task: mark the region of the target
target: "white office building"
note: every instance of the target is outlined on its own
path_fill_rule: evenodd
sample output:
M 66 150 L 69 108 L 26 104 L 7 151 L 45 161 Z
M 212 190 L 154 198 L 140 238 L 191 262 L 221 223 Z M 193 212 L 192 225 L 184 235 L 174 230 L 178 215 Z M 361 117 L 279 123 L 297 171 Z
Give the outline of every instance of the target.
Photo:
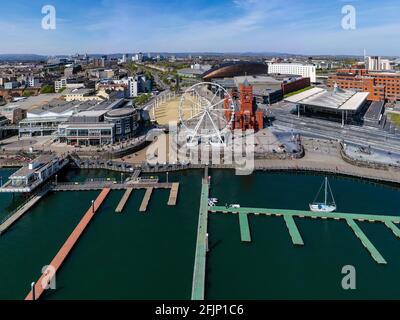
M 125 54 L 123 54 L 122 58 L 118 60 L 119 65 L 120 64 L 123 64 L 127 62 L 127 55 Z
M 295 63 L 268 63 L 268 73 L 271 74 L 295 75 L 299 75 L 303 77 L 307 77 L 310 78 L 311 82 L 314 83 L 316 82 L 316 66 L 312 65 L 308 65 Z
M 65 78 L 63 78 L 59 80 L 54 83 L 55 92 L 59 92 L 62 89 L 67 87 L 67 79 Z
M 143 54 L 141 53 L 137 53 L 139 54 L 135 54 L 132 58 L 132 61 L 136 61 L 139 62 L 143 61 Z
M 365 61 L 366 69 L 370 71 L 384 71 L 391 70 L 391 65 L 389 60 L 387 59 L 382 59 L 381 57 L 377 56 L 367 56 Z
M 128 96 L 129 98 L 133 98 L 138 96 L 138 86 L 139 88 L 138 81 L 133 77 L 129 77 L 128 80 Z
M 29 76 L 27 80 L 27 83 L 28 87 L 38 87 L 40 85 L 39 81 L 40 80 L 32 76 Z

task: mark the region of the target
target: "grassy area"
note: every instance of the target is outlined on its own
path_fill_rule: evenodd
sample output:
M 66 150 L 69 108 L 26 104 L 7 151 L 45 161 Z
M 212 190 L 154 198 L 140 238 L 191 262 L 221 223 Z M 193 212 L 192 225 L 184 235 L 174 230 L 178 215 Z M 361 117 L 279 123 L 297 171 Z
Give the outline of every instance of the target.
M 395 113 L 391 112 L 390 114 L 389 112 L 389 116 L 392 123 L 393 122 L 396 126 L 400 127 L 400 113 Z
M 139 96 L 134 99 L 134 103 L 136 106 L 140 106 L 146 104 L 151 98 L 151 94 L 143 94 Z
M 297 91 L 295 91 L 285 95 L 284 98 L 288 98 L 289 97 L 303 92 L 309 90 L 313 88 L 314 87 L 311 86 L 304 88 Z
M 50 85 L 46 85 L 42 87 L 41 90 L 41 94 L 47 94 L 56 92 L 54 90 L 54 86 Z

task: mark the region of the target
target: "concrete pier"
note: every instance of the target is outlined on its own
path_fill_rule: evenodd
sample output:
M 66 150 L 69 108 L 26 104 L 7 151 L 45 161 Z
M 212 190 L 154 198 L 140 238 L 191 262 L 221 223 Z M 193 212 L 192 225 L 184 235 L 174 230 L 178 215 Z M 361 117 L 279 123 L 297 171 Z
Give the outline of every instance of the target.
M 170 193 L 170 195 L 168 203 L 169 206 L 175 206 L 177 202 L 178 195 L 179 189 L 179 183 L 173 183 L 172 186 Z
M 125 206 L 131 195 L 133 191 L 133 188 L 128 188 L 126 192 L 124 194 L 115 211 L 117 213 L 122 213 Z
M 249 226 L 248 215 L 246 214 L 241 213 L 240 215 L 239 213 L 239 220 L 241 237 L 241 241 L 244 242 L 251 242 L 250 228 Z
M 296 224 L 292 216 L 284 216 L 284 219 L 285 221 L 294 245 L 304 245 L 304 243 Z
M 151 198 L 151 196 L 153 192 L 153 188 L 151 187 L 146 189 L 146 192 L 141 205 L 139 211 L 142 212 L 146 212 L 147 210 L 148 205 Z
M 350 219 L 346 219 L 347 223 L 353 230 L 356 235 L 360 240 L 364 246 L 370 253 L 374 260 L 379 264 L 387 264 L 386 260 L 383 257 L 375 247 L 370 241 L 364 233 L 359 227 L 354 220 Z
M 104 189 L 100 194 L 94 203 L 94 207 L 90 207 L 82 219 L 61 248 L 49 265 L 55 273 L 58 271 L 80 237 L 83 233 L 90 222 L 106 198 L 110 191 L 110 189 Z M 35 299 L 39 299 L 45 290 L 46 286 L 51 279 L 46 278 L 49 276 L 45 272 L 39 279 L 35 284 Z M 24 300 L 33 300 L 32 290 L 31 290 Z M 51 272 L 50 268 L 48 271 Z

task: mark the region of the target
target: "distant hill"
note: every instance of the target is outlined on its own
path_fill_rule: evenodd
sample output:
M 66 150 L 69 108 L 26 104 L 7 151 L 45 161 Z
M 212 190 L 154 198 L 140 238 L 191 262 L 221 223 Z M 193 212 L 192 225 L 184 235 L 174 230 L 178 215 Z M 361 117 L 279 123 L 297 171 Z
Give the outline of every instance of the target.
M 45 56 L 38 55 L 32 54 L 0 54 L 0 61 L 38 61 L 45 60 L 48 58 Z

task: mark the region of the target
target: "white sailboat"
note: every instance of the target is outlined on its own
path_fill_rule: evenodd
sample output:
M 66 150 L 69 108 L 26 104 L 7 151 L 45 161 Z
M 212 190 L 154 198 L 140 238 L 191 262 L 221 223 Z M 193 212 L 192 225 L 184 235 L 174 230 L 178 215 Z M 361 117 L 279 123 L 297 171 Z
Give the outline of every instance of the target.
M 317 212 L 330 213 L 336 211 L 337 207 L 333 195 L 332 190 L 329 183 L 328 178 L 326 177 L 324 182 L 323 182 L 319 191 L 314 201 L 310 206 L 310 210 L 313 212 Z M 324 202 L 322 203 L 317 201 L 318 198 L 324 185 L 325 185 L 325 195 Z M 329 190 L 332 198 L 332 202 L 328 203 L 328 188 Z

